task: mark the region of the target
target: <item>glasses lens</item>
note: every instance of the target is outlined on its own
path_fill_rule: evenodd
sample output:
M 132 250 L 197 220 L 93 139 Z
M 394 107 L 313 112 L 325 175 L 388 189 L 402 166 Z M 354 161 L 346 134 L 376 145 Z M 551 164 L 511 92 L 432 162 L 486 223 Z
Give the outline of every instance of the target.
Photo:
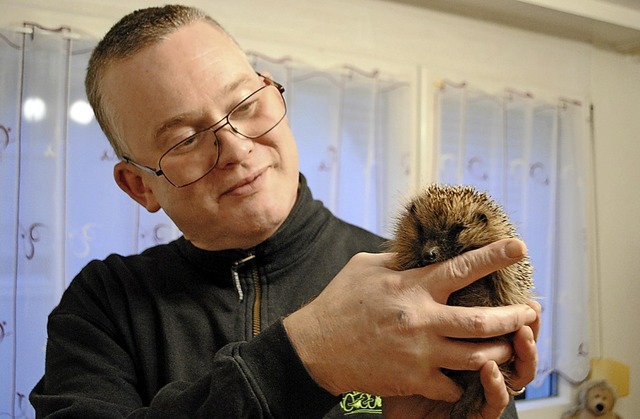
M 266 85 L 248 97 L 235 107 L 228 117 L 230 124 L 237 133 L 248 138 L 257 138 L 267 133 L 275 127 L 284 118 L 286 111 L 285 103 L 281 94 L 277 87 L 273 85 Z
M 215 166 L 218 160 L 219 150 L 217 138 L 212 130 L 205 130 L 194 135 L 181 142 L 168 151 L 160 160 L 159 165 L 165 176 L 172 184 L 178 187 L 192 183 L 204 176 Z

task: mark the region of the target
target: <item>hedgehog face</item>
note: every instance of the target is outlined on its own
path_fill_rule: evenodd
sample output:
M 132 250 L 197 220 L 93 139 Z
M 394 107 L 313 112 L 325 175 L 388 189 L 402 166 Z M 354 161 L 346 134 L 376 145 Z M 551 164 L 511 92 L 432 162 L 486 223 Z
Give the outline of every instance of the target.
M 451 228 L 443 229 L 435 228 L 423 225 L 418 225 L 418 235 L 419 239 L 415 242 L 415 254 L 416 266 L 424 266 L 450 259 L 463 251 L 459 238 L 460 233 L 466 228 L 461 224 L 454 224 Z
M 396 227 L 396 238 L 391 244 L 391 249 L 399 255 L 394 265 L 398 269 L 410 269 L 444 261 L 467 251 L 476 249 L 501 239 L 516 236 L 515 231 L 503 211 L 487 194 L 479 193 L 470 187 L 444 187 L 432 185 L 408 204 Z
M 491 240 L 479 240 L 486 236 L 489 221 L 487 216 L 484 212 L 466 207 L 462 207 L 456 212 L 443 213 L 437 209 L 439 202 L 426 202 L 427 206 L 420 207 L 419 203 L 415 203 L 408 208 L 408 217 L 412 218 L 409 223 L 416 228 L 414 256 L 417 266 L 422 266 L 443 261 L 454 257 L 466 251 L 475 249 L 489 243 Z M 425 214 L 429 214 L 429 222 L 425 222 Z

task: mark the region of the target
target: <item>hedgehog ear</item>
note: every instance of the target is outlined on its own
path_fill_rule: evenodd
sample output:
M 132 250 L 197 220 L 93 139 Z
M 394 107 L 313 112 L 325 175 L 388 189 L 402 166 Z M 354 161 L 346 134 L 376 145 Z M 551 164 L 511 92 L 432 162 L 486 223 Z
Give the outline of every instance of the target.
M 417 214 L 417 209 L 416 204 L 415 202 L 411 202 L 411 203 L 408 209 L 409 213 L 415 216 L 416 212 Z
M 487 224 L 488 222 L 488 218 L 486 214 L 481 212 L 476 215 L 476 217 L 478 222 L 483 224 Z

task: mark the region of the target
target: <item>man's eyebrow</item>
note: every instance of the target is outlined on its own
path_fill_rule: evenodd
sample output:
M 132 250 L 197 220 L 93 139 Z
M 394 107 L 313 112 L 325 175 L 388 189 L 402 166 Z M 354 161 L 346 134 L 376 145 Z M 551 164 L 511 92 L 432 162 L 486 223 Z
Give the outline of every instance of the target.
M 174 116 L 165 122 L 154 132 L 154 137 L 152 138 L 158 139 L 163 134 L 168 131 L 175 126 L 179 125 L 187 119 L 188 114 L 180 114 L 175 116 Z
M 184 113 L 182 114 L 176 115 L 161 124 L 159 128 L 154 132 L 154 138 L 158 138 L 167 131 L 186 120 L 189 119 L 190 113 Z M 236 79 L 230 83 L 224 86 L 219 94 L 222 96 L 226 96 L 230 94 L 234 91 L 241 85 L 250 81 L 252 77 L 245 75 L 241 77 Z

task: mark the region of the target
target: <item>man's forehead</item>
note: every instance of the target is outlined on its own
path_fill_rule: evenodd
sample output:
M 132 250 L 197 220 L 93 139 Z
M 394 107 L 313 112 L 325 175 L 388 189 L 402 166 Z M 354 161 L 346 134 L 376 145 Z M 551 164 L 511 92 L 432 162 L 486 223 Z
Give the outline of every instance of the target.
M 244 54 L 235 43 L 214 27 L 208 25 L 181 33 L 176 31 L 177 39 L 168 38 L 155 45 L 113 65 L 104 72 L 104 100 L 115 117 L 124 141 L 128 143 L 133 135 L 138 141 L 153 141 L 172 128 L 186 124 L 209 112 L 214 106 L 218 112 L 228 105 L 225 100 L 236 101 L 240 90 L 248 90 L 248 86 L 257 88 L 257 76 Z
M 229 83 L 223 85 L 216 92 L 217 96 L 224 97 L 228 96 L 235 97 L 234 92 L 242 87 L 242 86 L 247 85 L 252 81 L 252 77 L 250 75 L 243 73 L 239 73 L 236 78 L 232 79 Z M 181 114 L 172 116 L 161 122 L 154 133 L 154 137 L 159 137 L 172 128 L 182 123 L 187 117 L 187 115 Z

